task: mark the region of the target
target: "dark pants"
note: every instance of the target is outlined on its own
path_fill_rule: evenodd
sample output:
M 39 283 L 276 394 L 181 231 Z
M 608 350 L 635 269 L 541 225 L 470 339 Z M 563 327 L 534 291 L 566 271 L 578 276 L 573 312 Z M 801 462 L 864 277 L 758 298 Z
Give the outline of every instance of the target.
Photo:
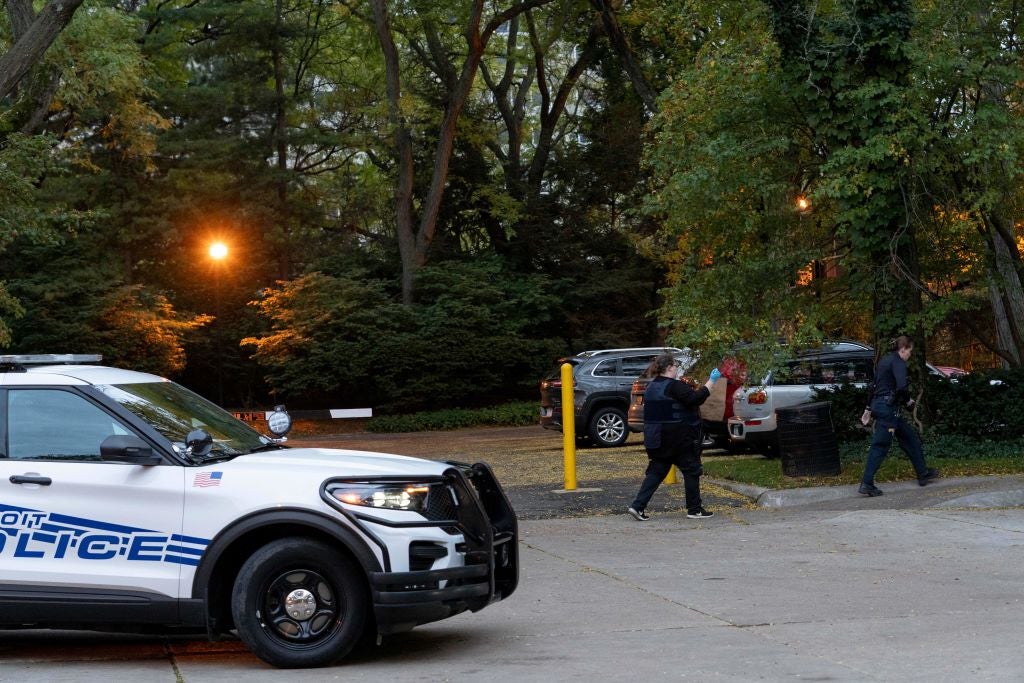
M 883 399 L 875 398 L 870 405 L 875 420 L 874 432 L 862 479 L 863 484 L 873 485 L 875 475 L 889 452 L 894 436 L 911 461 L 918 477 L 923 477 L 927 472 L 922 443 L 915 430 L 899 415 L 895 406 L 891 406 Z
M 702 502 L 699 485 L 699 478 L 703 473 L 700 455 L 701 446 L 700 436 L 696 439 L 688 439 L 683 443 L 656 449 L 648 449 L 649 462 L 639 491 L 631 507 L 637 510 L 645 510 L 650 500 L 673 466 L 678 467 L 683 476 L 687 513 L 697 513 L 702 507 Z

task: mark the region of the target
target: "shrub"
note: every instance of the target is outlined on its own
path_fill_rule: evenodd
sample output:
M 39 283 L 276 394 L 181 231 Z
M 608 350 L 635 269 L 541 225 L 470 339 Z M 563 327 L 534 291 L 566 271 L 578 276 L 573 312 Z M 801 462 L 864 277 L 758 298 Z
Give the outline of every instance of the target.
M 994 370 L 969 374 L 953 382 L 946 380 L 930 379 L 927 388 L 928 405 L 932 411 L 931 425 L 938 432 L 998 440 L 1024 437 L 1024 417 L 1018 407 L 1024 403 L 1024 369 L 1010 370 Z
M 945 437 L 966 437 L 996 441 L 1017 439 L 1024 435 L 1024 414 L 1016 408 L 1024 403 L 1024 369 L 994 370 L 973 373 L 954 381 L 944 378 L 928 376 L 922 401 L 925 411 L 918 411 L 928 434 Z M 842 442 L 864 439 L 865 429 L 859 424 L 859 418 L 868 400 L 867 389 L 844 385 L 834 389 L 815 391 L 815 400 L 831 401 L 833 421 L 838 439 Z
M 849 385 L 839 385 L 835 389 L 821 390 L 816 390 L 814 394 L 814 401 L 829 401 L 833 404 L 831 410 L 833 423 L 838 441 L 843 442 L 856 441 L 864 438 L 867 432 L 865 427 L 859 422 L 864 408 L 868 401 L 868 389 Z
M 536 394 L 536 383 L 562 350 L 547 313 L 555 302 L 543 277 L 509 274 L 497 259 L 478 259 L 471 263 L 446 262 L 423 268 L 418 275 L 417 303 L 408 307 L 397 302 L 385 282 L 356 277 L 313 273 L 266 290 L 254 304 L 271 330 L 259 336 L 248 337 L 241 342 L 255 349 L 254 358 L 265 369 L 267 381 L 280 398 L 299 405 L 373 406 L 375 412 L 396 414 L 429 408 L 482 405 Z
M 486 408 L 474 409 L 464 409 L 460 408 L 407 414 L 375 417 L 367 424 L 367 431 L 381 433 L 452 430 L 467 427 L 490 426 L 525 426 L 537 423 L 537 403 L 523 401 Z

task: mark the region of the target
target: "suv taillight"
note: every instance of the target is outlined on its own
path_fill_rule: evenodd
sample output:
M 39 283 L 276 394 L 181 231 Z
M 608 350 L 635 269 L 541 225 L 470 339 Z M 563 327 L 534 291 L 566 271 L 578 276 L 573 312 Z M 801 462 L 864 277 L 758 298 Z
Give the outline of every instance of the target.
M 752 392 L 748 395 L 747 400 L 748 404 L 757 405 L 765 404 L 767 399 L 767 393 L 763 390 L 759 390 Z

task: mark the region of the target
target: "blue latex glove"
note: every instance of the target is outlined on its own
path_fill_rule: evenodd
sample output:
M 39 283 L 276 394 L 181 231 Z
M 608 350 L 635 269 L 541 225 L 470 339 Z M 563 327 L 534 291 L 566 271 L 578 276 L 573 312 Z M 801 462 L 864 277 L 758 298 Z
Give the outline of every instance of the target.
M 714 368 L 710 374 L 710 381 L 713 383 L 722 377 L 722 373 L 720 372 L 718 368 Z

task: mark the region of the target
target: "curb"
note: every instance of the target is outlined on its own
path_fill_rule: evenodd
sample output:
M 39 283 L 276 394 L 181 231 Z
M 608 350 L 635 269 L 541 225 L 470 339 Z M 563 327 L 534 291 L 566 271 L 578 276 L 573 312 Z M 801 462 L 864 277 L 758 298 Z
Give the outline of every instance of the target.
M 821 502 L 856 496 L 856 486 L 818 487 L 813 487 L 790 489 L 769 489 L 726 480 L 707 478 L 708 482 L 747 497 L 757 506 L 767 508 L 779 508 L 808 503 Z
M 707 482 L 747 497 L 758 507 L 777 508 L 858 497 L 857 484 L 829 487 L 812 487 L 788 489 L 769 489 L 726 480 L 707 478 Z M 931 507 L 958 508 L 995 508 L 1024 506 L 1024 488 L 1009 488 L 1000 490 L 984 490 L 964 495 L 931 505 Z M 1014 475 L 991 475 L 974 477 L 957 477 L 938 480 L 945 484 L 953 486 L 990 485 L 1016 481 L 1020 483 L 1021 477 Z M 885 482 L 886 490 L 903 491 L 919 488 L 915 482 Z

